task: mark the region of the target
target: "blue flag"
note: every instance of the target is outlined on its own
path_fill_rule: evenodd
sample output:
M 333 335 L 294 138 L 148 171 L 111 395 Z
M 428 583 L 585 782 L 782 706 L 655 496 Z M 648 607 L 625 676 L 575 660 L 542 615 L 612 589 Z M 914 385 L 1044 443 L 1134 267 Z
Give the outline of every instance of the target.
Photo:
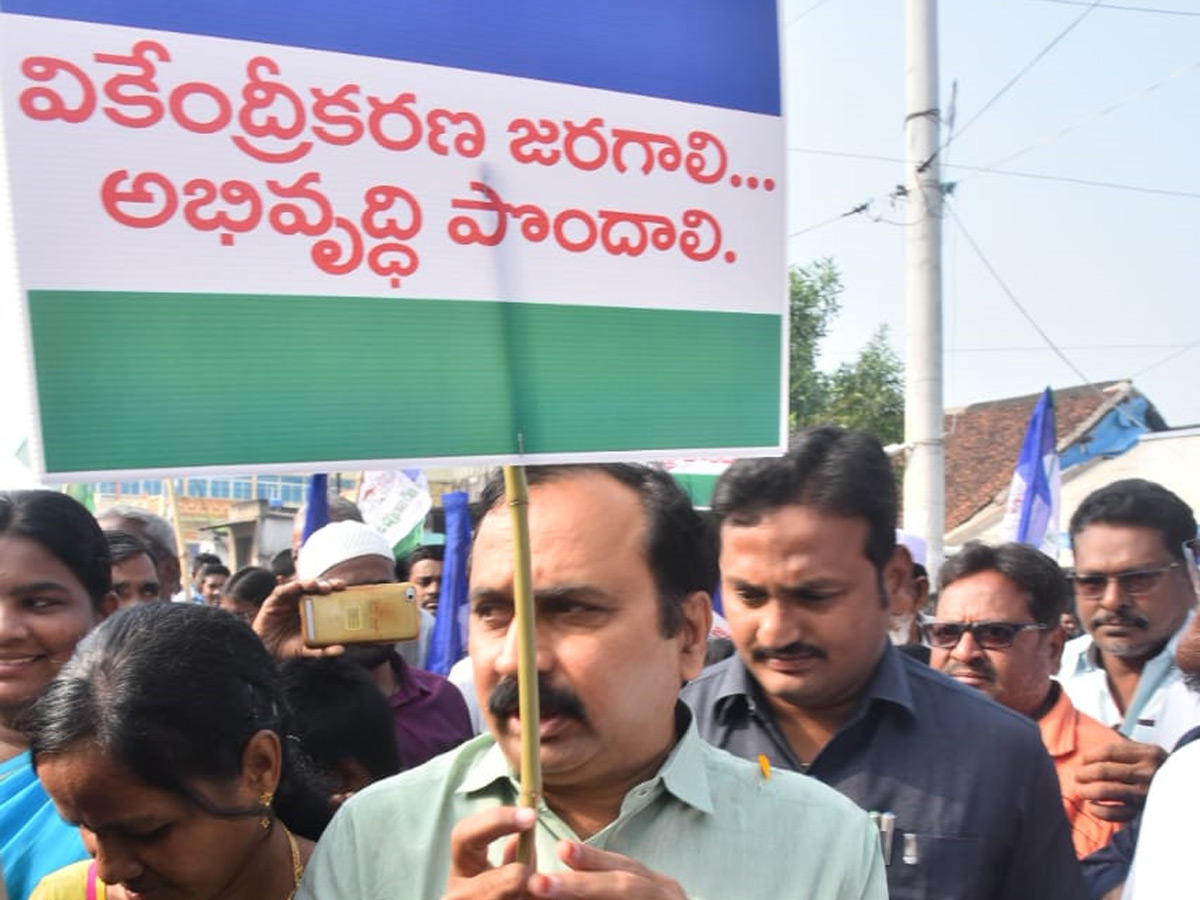
M 426 666 L 428 670 L 444 676 L 466 652 L 468 615 L 467 562 L 471 537 L 471 526 L 467 492 L 447 492 L 442 498 L 445 515 L 445 546 L 441 589 L 433 632 L 427 651 Z
M 1022 446 L 1011 485 L 1002 530 L 1005 539 L 1033 546 L 1053 557 L 1057 557 L 1058 541 L 1058 520 L 1060 501 L 1060 477 L 1054 405 L 1051 390 L 1047 387 L 1034 409 Z
M 330 520 L 328 497 L 328 474 L 316 474 L 311 476 L 308 488 L 304 523 L 302 533 L 302 545 L 316 531 L 328 524 Z

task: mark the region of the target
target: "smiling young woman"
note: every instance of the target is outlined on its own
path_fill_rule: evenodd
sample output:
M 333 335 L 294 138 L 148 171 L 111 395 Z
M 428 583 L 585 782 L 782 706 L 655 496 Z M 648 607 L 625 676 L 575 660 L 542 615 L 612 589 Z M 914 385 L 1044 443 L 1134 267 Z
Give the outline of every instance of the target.
M 37 772 L 63 818 L 77 826 L 94 861 L 76 864 L 44 879 L 32 900 L 290 900 L 312 845 L 331 813 L 326 798 L 311 788 L 289 732 L 288 710 L 273 660 L 248 625 L 219 609 L 186 604 L 156 603 L 122 609 L 81 642 L 75 656 L 49 685 L 30 717 L 30 745 Z
M 4 864 L 4 879 L 12 900 L 24 900 L 43 874 L 87 855 L 77 833 L 60 819 L 33 771 L 23 719 L 36 698 L 70 657 L 78 641 L 117 604 L 111 592 L 111 567 L 103 534 L 88 510 L 67 495 L 50 491 L 0 492 L 0 856 Z

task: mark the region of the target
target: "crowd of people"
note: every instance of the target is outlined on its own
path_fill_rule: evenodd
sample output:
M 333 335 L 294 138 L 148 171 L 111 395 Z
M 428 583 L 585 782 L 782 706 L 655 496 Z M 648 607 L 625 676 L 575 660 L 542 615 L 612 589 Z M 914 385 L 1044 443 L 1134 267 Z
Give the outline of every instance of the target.
M 932 573 L 898 535 L 896 474 L 877 440 L 860 432 L 821 426 L 803 431 L 784 457 L 736 461 L 718 481 L 707 518 L 663 470 L 629 463 L 528 468 L 542 792 L 533 809 L 518 805 L 521 746 L 513 569 L 515 534 L 498 474 L 485 488 L 469 563 L 469 652 L 449 680 L 423 669 L 444 563 L 436 547 L 397 561 L 387 540 L 342 500 L 331 503 L 331 522 L 263 566 L 230 571 L 218 558 L 195 558 L 186 583 L 169 523 L 130 506 L 91 513 L 64 494 L 50 491 L 0 492 L 0 856 L 10 899 L 377 900 L 384 898 L 959 898 L 963 900 L 1142 900 L 1182 895 L 1200 747 L 1200 633 L 1195 515 L 1177 495 L 1147 480 L 1108 484 L 1081 502 L 1070 522 L 1073 570 L 1026 545 L 968 543 Z M 414 583 L 423 633 L 412 641 L 309 647 L 302 636 L 300 606 L 357 585 Z M 520 836 L 531 837 L 533 861 L 517 859 Z M 719 591 L 724 619 L 714 630 L 713 596 Z M 1064 622 L 1078 622 L 1084 633 L 1070 640 Z

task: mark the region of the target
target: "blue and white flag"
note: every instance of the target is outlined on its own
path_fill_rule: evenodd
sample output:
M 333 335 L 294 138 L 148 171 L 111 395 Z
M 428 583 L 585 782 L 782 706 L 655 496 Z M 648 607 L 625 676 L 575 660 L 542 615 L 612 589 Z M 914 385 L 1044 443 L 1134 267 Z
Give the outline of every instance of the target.
M 1058 524 L 1061 486 L 1054 405 L 1051 390 L 1047 387 L 1034 410 L 1023 442 L 1011 485 L 1001 534 L 1005 540 L 1028 544 L 1056 558 L 1058 550 Z
M 426 669 L 444 676 L 456 662 L 466 654 L 468 615 L 467 566 L 471 537 L 471 523 L 467 494 L 463 492 L 447 492 L 442 498 L 445 515 L 445 547 L 442 582 L 435 624 L 426 659 Z

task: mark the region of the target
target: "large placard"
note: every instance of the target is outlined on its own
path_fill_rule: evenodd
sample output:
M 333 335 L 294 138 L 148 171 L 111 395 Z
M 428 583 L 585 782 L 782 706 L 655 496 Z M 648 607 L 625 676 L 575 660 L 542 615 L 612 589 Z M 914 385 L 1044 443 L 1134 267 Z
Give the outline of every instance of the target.
M 383 468 L 386 463 L 740 455 L 780 448 L 785 424 L 786 328 L 784 165 L 776 4 L 757 0 L 572 3 L 504 2 L 251 4 L 241 0 L 176 6 L 147 0 L 0 2 L 0 79 L 20 285 L 34 367 L 36 463 L 47 479 L 87 480 L 122 472 Z

